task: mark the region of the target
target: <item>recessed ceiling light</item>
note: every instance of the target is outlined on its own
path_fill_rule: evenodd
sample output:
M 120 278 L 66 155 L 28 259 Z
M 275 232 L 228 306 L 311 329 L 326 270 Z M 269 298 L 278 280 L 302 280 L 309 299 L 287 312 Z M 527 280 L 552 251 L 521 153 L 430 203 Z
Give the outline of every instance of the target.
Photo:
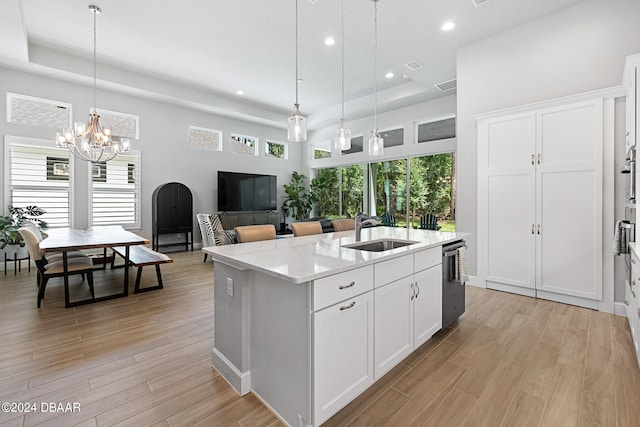
M 385 77 L 388 79 L 390 79 L 394 77 L 394 73 L 393 72 L 389 72 L 385 74 Z
M 449 31 L 453 30 L 456 26 L 455 22 L 451 21 L 447 21 L 441 26 L 441 30 L 444 31 Z
M 244 95 L 244 91 L 240 90 L 238 90 L 237 89 L 236 94 L 242 96 L 240 95 Z
M 331 46 L 335 45 L 336 42 L 334 38 L 332 37 L 327 37 L 324 42 L 326 46 Z

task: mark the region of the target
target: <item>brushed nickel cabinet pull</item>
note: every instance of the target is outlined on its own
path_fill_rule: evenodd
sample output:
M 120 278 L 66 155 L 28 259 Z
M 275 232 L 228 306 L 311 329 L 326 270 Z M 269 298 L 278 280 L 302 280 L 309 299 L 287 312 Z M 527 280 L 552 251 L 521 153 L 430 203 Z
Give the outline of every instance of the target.
M 411 301 L 414 300 L 415 296 L 415 287 L 413 282 L 412 281 L 410 285 L 411 287 L 411 295 L 410 299 Z
M 541 164 L 541 156 L 540 152 L 537 156 L 537 163 L 540 164 Z
M 535 156 L 533 153 L 531 156 L 531 164 L 534 165 L 535 165 L 535 159 L 534 161 L 535 157 Z
M 420 291 L 419 285 L 417 281 L 415 283 L 415 287 L 417 291 L 415 298 L 417 299 L 419 295 Z
M 355 306 L 356 302 L 354 300 L 352 303 L 347 306 L 341 306 L 340 309 L 341 311 L 349 309 Z
M 355 285 L 355 281 L 350 282 L 348 285 L 340 285 L 339 288 L 341 290 L 349 288 L 354 286 Z
M 538 224 L 537 227 L 537 234 L 539 235 L 541 234 L 540 229 L 540 224 Z
M 531 229 L 531 234 L 535 234 L 535 224 L 532 224 Z

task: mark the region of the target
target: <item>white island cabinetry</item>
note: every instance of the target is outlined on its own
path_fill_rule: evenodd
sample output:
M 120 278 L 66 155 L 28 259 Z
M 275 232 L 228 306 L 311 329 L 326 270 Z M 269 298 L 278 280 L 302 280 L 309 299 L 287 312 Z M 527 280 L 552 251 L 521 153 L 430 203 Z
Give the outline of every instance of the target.
M 413 351 L 425 342 L 436 332 L 441 329 L 442 313 L 442 305 L 441 288 L 442 284 L 441 249 L 440 247 L 375 264 L 375 324 L 375 375 L 376 381 Z
M 353 270 L 313 281 L 314 307 L 312 326 L 313 332 L 313 390 L 315 419 L 324 421 L 352 400 L 373 383 L 373 328 L 374 308 L 372 291 L 373 287 L 373 266 Z
M 253 393 L 289 426 L 319 426 L 358 396 L 385 372 L 389 370 L 441 328 L 441 261 L 443 244 L 463 239 L 467 234 L 379 227 L 362 231 L 363 242 L 379 239 L 402 239 L 418 243 L 382 252 L 370 252 L 349 248 L 354 242 L 353 232 L 341 232 L 204 249 L 214 259 L 215 305 L 215 339 L 213 351 L 213 365 L 240 394 Z

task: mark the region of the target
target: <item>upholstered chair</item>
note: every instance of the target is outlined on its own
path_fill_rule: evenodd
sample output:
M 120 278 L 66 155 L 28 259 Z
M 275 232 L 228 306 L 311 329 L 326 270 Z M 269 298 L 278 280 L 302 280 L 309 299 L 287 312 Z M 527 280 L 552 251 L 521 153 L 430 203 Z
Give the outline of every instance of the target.
M 215 232 L 223 230 L 219 218 L 217 214 L 198 213 L 196 216 L 200 229 L 202 238 L 203 246 L 204 247 L 216 246 L 215 236 Z M 204 253 L 204 262 L 206 262 L 208 254 Z
M 302 222 L 292 223 L 291 226 L 294 236 L 301 236 L 317 234 L 322 234 L 322 227 L 320 221 L 306 221 Z
M 336 219 L 332 220 L 333 227 L 336 232 L 342 231 L 353 230 L 355 229 L 355 223 L 354 219 L 348 218 L 346 219 Z
M 65 275 L 63 261 L 50 262 L 41 254 L 38 238 L 31 227 L 22 227 L 18 230 L 26 245 L 31 257 L 35 262 L 38 271 L 37 280 L 38 289 L 37 303 L 37 307 L 40 308 L 41 304 L 49 278 L 56 277 L 62 277 Z M 93 263 L 90 257 L 85 256 L 67 259 L 67 275 L 81 274 L 84 280 L 84 274 L 86 274 L 92 298 L 95 297 L 93 282 Z
M 239 243 L 242 243 L 258 241 L 276 239 L 276 230 L 274 224 L 266 224 L 264 225 L 255 225 L 243 226 L 235 227 L 235 229 Z

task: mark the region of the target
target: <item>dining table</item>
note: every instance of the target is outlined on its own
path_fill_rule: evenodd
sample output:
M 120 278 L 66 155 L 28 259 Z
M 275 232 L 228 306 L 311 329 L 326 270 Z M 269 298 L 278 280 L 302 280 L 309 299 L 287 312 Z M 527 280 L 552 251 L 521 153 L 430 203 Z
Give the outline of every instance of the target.
M 40 242 L 40 250 L 45 256 L 49 253 L 61 253 L 64 271 L 63 279 L 64 281 L 65 307 L 71 307 L 128 296 L 129 276 L 129 254 L 130 246 L 148 244 L 149 240 L 125 229 L 119 225 L 107 225 L 105 226 L 95 226 L 85 230 L 70 228 L 52 228 L 47 230 L 48 236 Z M 105 254 L 107 249 L 113 247 L 125 247 L 124 274 L 123 292 L 70 302 L 67 253 L 73 251 L 78 251 L 94 249 L 103 249 Z

